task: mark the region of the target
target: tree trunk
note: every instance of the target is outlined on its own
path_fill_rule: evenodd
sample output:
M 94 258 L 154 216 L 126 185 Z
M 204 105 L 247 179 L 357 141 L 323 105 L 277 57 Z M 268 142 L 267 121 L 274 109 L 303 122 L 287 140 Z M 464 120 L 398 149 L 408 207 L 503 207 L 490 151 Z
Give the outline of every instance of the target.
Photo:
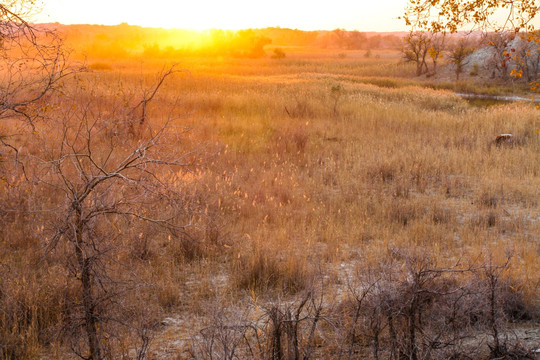
M 496 295 L 497 280 L 493 274 L 490 274 L 489 282 L 490 288 L 490 295 L 489 293 L 490 301 L 490 324 L 492 331 L 492 336 L 494 340 L 494 346 L 497 352 L 500 348 L 499 333 L 497 323 L 497 313 L 496 308 L 497 304 Z
M 373 355 L 375 360 L 379 360 L 379 355 L 380 341 L 379 336 L 380 338 L 380 332 L 381 331 L 377 330 L 374 335 L 373 351 Z
M 282 320 L 277 308 L 273 308 L 270 313 L 270 318 L 273 324 L 272 345 L 272 360 L 282 360 L 281 336 L 281 332 Z
M 85 329 L 88 339 L 89 351 L 90 353 L 88 359 L 91 360 L 101 360 L 101 352 L 98 334 L 94 300 L 92 291 L 93 285 L 92 286 L 91 260 L 83 252 L 84 241 L 83 237 L 84 225 L 82 219 L 82 210 L 80 205 L 76 205 L 75 214 L 76 233 L 75 236 L 75 247 L 76 257 L 80 272 L 81 279 L 83 308 L 84 312 Z
M 387 320 L 389 328 L 389 333 L 391 345 L 390 348 L 391 352 L 391 356 L 390 357 L 392 360 L 397 359 L 397 355 L 399 352 L 396 332 L 394 326 L 394 320 L 392 315 L 388 315 Z

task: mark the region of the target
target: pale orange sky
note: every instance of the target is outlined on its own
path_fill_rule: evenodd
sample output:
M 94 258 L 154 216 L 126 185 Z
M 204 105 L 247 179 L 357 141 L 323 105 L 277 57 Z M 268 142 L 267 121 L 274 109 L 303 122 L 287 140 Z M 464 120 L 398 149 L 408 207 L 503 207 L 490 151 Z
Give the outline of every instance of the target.
M 126 22 L 130 24 L 151 27 L 181 28 L 202 30 L 212 28 L 231 29 L 258 28 L 276 26 L 306 30 L 330 30 L 338 28 L 365 31 L 397 31 L 406 30 L 403 21 L 396 18 L 402 14 L 407 0 L 328 0 L 324 1 L 302 0 L 154 0 L 43 0 L 43 11 L 36 17 L 35 22 L 59 22 L 65 24 L 101 24 L 112 25 Z

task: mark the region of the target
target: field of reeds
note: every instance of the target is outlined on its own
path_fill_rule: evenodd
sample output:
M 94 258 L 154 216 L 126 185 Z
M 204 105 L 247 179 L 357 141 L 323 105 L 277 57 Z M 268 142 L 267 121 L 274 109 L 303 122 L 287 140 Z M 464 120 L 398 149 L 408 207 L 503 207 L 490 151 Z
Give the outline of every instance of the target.
M 368 59 L 362 51 L 307 50 L 291 47 L 282 59 L 190 58 L 167 61 L 87 59 L 86 69 L 65 80 L 62 91 L 42 100 L 43 118 L 31 126 L 4 121 L 1 133 L 11 133 L 25 167 L 2 162 L 0 264 L 0 359 L 70 359 L 88 353 L 93 331 L 103 357 L 113 359 L 300 359 L 316 358 L 435 359 L 534 358 L 533 347 L 539 345 L 540 225 L 540 120 L 534 104 L 511 103 L 485 107 L 473 106 L 449 90 L 438 90 L 414 79 L 414 66 L 401 63 L 398 51 L 374 51 Z M 512 141 L 495 143 L 497 135 L 513 133 Z M 160 77 L 175 62 L 174 70 L 158 88 Z M 134 158 L 135 168 L 121 168 L 128 158 Z M 144 98 L 144 117 L 138 117 Z M 88 188 L 88 198 L 77 197 Z

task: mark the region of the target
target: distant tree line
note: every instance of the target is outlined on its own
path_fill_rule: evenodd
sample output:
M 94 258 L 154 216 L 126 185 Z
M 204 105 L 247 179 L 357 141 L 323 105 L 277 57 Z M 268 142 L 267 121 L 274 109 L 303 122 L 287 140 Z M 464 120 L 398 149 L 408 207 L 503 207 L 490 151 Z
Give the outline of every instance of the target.
M 55 24 L 54 26 L 66 38 L 66 43 L 78 53 L 84 53 L 88 56 L 120 58 L 141 55 L 160 58 L 181 56 L 198 55 L 245 57 L 259 57 L 270 56 L 264 50 L 265 46 L 271 44 L 278 47 L 297 46 L 331 49 L 353 50 L 386 49 L 399 49 L 404 33 L 370 33 L 337 29 L 330 31 L 307 31 L 277 28 L 251 29 L 232 31 L 215 29 L 203 32 L 175 29 L 164 29 L 146 28 L 124 24 L 114 26 L 92 25 L 65 25 Z

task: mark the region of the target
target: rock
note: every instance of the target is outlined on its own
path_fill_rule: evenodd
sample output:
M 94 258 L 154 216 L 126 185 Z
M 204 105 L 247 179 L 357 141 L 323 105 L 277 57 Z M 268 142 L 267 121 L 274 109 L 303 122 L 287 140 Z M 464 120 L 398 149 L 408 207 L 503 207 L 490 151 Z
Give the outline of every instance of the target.
M 495 138 L 494 142 L 496 146 L 502 146 L 507 145 L 505 146 L 510 146 L 514 145 L 515 140 L 513 134 L 500 134 Z

